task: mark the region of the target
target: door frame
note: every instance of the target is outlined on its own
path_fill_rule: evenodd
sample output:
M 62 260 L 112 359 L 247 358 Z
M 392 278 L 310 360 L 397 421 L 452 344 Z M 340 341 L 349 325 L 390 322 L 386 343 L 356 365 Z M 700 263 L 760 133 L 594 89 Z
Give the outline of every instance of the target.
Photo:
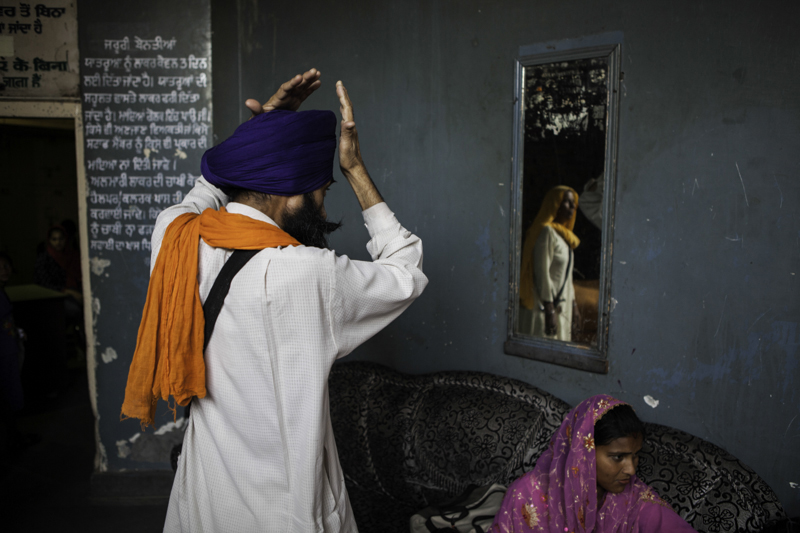
M 86 362 L 90 399 L 95 420 L 95 471 L 105 471 L 106 461 L 100 445 L 97 399 L 95 334 L 93 326 L 92 294 L 91 287 L 88 229 L 87 187 L 84 157 L 84 133 L 81 101 L 77 98 L 35 99 L 27 98 L 2 98 L 0 102 L 0 118 L 68 118 L 74 120 L 75 149 L 77 170 L 79 233 L 81 245 L 80 250 L 84 315 L 84 324 L 86 339 Z

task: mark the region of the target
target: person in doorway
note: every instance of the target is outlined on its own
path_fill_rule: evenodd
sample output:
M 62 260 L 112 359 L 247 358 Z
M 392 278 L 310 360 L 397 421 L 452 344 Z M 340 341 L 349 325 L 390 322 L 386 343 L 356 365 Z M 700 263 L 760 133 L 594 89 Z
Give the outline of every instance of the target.
M 607 395 L 598 395 L 585 400 L 569 412 L 534 468 L 510 485 L 490 531 L 494 533 L 522 533 L 531 531 L 557 533 L 568 531 L 631 533 L 695 532 L 655 491 L 636 476 L 638 457 L 645 434 L 645 427 L 630 406 Z
M 54 225 L 49 229 L 43 251 L 39 252 L 34 268 L 35 282 L 39 285 L 64 293 L 64 320 L 66 328 L 68 355 L 71 361 L 78 363 L 82 361 L 84 356 L 86 343 L 84 329 L 82 281 L 80 254 L 69 231 L 63 225 Z
M 528 322 L 520 325 L 520 330 L 536 336 L 568 341 L 580 330 L 581 318 L 576 304 L 573 283 L 573 251 L 581 242 L 573 233 L 578 203 L 578 195 L 571 187 L 557 186 L 547 192 L 537 215 L 524 236 L 520 277 L 520 307 L 532 312 L 519 314 Z
M 357 531 L 339 462 L 329 415 L 327 381 L 331 365 L 388 325 L 419 296 L 428 282 L 422 271 L 422 241 L 401 226 L 373 184 L 361 157 L 351 101 L 341 81 L 335 85 L 342 115 L 338 165 L 358 198 L 371 239 L 367 245 L 373 262 L 355 261 L 327 249 L 327 235 L 339 225 L 328 221 L 323 199 L 334 182 L 332 172 L 336 141 L 336 116 L 330 111 L 297 111 L 302 102 L 320 86 L 320 73 L 313 68 L 282 85 L 263 107 L 255 99 L 245 102 L 255 115 L 221 144 L 207 151 L 202 158 L 202 175 L 182 203 L 159 214 L 153 234 L 150 284 L 121 414 L 153 425 L 156 401 L 173 396 L 178 405 L 192 404 L 164 528 L 166 532 L 259 531 Z M 203 304 L 235 249 L 258 251 L 233 278 L 205 350 Z
M 39 285 L 64 293 L 67 297 L 65 301 L 66 320 L 68 324 L 73 323 L 81 324 L 82 318 L 82 310 L 81 273 L 80 256 L 73 246 L 68 237 L 67 231 L 61 225 L 54 225 L 48 231 L 45 249 L 39 253 L 35 265 L 35 282 Z

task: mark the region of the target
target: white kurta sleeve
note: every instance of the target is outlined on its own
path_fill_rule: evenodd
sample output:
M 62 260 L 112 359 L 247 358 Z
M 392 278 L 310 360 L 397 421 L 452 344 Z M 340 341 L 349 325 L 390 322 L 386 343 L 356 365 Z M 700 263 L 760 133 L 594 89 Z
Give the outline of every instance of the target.
M 421 294 L 428 281 L 422 270 L 422 241 L 403 227 L 385 203 L 380 203 L 364 211 L 363 216 L 371 238 L 367 245 L 374 262 L 356 261 L 344 256 L 336 257 L 331 286 L 331 306 L 332 334 L 337 346 L 337 356 L 342 357 L 370 338 L 396 318 Z
M 550 275 L 550 269 L 554 254 L 555 246 L 554 238 L 556 238 L 554 230 L 546 225 L 541 231 L 534 246 L 533 255 L 534 282 L 540 299 L 544 302 L 552 302 L 554 297 L 555 291 Z
M 164 235 L 169 224 L 182 214 L 191 213 L 199 214 L 209 207 L 216 210 L 228 203 L 228 198 L 221 190 L 200 177 L 196 182 L 194 187 L 189 191 L 180 204 L 174 205 L 166 209 L 159 214 L 153 231 L 151 243 L 151 258 L 150 269 L 152 273 Z

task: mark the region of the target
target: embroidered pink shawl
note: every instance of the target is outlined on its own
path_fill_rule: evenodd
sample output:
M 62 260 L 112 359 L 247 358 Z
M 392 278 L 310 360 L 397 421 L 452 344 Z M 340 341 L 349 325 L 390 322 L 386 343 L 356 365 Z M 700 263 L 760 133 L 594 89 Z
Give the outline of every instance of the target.
M 596 462 L 594 438 L 594 424 L 609 410 L 624 403 L 607 395 L 598 395 L 584 401 L 568 413 L 548 448 L 538 460 L 534 469 L 518 479 L 510 486 L 490 531 L 497 533 L 525 532 L 576 533 L 594 532 L 607 533 L 670 531 L 694 531 L 650 487 L 634 476 L 622 493 L 607 493 L 601 509 L 597 509 Z

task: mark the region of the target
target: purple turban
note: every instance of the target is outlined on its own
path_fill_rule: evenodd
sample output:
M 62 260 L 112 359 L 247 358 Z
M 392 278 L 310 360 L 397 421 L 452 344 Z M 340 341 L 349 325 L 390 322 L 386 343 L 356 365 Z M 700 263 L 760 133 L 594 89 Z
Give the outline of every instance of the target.
M 293 196 L 313 191 L 325 185 L 333 177 L 333 162 L 336 146 L 336 118 L 333 112 L 314 110 L 300 112 L 274 110 L 256 116 L 238 127 L 232 136 L 203 154 L 201 165 L 202 174 L 208 182 L 220 188 L 233 187 L 282 196 Z

